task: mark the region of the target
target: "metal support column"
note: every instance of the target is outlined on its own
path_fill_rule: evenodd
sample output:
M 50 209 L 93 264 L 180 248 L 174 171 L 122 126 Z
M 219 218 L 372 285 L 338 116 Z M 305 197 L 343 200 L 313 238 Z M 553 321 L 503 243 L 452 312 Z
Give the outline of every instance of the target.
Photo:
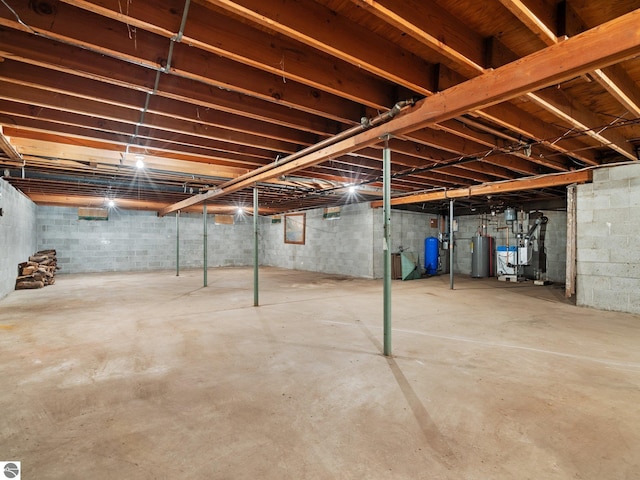
M 203 205 L 203 270 L 203 285 L 205 288 L 208 284 L 208 280 L 207 276 L 208 272 L 208 261 L 207 257 L 208 251 L 208 227 L 207 208 L 206 199 Z
M 391 153 L 388 145 L 389 135 L 385 135 L 384 139 L 383 162 L 383 195 L 384 237 L 383 242 L 384 264 L 384 291 L 383 293 L 384 299 L 383 354 L 386 356 L 390 356 L 392 352 L 391 331 L 391 250 L 390 246 L 391 240 L 390 230 L 391 214 Z
M 454 200 L 450 198 L 449 215 L 449 259 L 450 281 L 450 289 L 454 290 L 454 267 L 453 269 L 454 261 L 454 216 Z
M 176 276 L 179 276 L 180 268 L 180 255 L 179 234 L 179 225 L 180 211 L 179 209 L 176 213 Z
M 258 188 L 256 184 L 253 190 L 253 215 L 254 237 L 254 306 L 259 306 L 259 260 L 258 241 L 259 237 L 258 224 L 259 217 L 258 202 Z

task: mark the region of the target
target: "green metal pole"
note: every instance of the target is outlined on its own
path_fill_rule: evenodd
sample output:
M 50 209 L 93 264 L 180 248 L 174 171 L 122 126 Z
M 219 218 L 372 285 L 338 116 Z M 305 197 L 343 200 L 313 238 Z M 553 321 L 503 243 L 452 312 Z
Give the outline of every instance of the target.
M 203 227 L 204 231 L 203 238 L 204 236 L 203 251 L 203 275 L 204 279 L 203 282 L 205 288 L 208 284 L 207 276 L 208 272 L 208 261 L 207 257 L 208 249 L 208 227 L 207 208 L 206 199 L 203 205 Z
M 179 263 L 180 259 L 179 238 L 179 223 L 180 211 L 179 209 L 176 213 L 176 276 L 179 276 L 180 269 L 180 265 Z
M 384 136 L 385 141 L 383 153 L 383 200 L 384 234 L 383 244 L 384 256 L 384 294 L 384 341 L 383 352 L 385 356 L 390 356 L 392 352 L 391 333 L 391 260 L 390 237 L 391 207 L 390 203 L 391 191 L 391 153 L 388 145 L 389 135 Z
M 449 217 L 449 259 L 450 281 L 450 289 L 453 290 L 454 288 L 454 271 L 453 267 L 454 263 L 454 234 L 453 230 L 454 220 L 453 216 L 454 214 L 454 200 L 450 198 Z
M 253 190 L 253 215 L 254 237 L 254 306 L 259 306 L 259 253 L 258 246 L 259 232 L 258 228 L 259 226 L 258 219 L 259 221 L 258 188 L 256 184 Z

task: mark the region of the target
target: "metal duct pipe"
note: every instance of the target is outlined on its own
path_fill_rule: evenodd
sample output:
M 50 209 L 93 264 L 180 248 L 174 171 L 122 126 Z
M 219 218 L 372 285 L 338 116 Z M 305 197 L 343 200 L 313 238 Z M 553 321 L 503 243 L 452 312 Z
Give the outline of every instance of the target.
M 299 151 L 288 156 L 235 178 L 219 186 L 222 190 L 236 183 L 259 174 L 266 172 L 276 167 L 285 164 L 334 144 L 387 121 L 393 118 L 404 108 L 415 104 L 415 99 L 410 99 L 398 102 L 389 110 L 371 119 L 363 117 L 360 124 Z

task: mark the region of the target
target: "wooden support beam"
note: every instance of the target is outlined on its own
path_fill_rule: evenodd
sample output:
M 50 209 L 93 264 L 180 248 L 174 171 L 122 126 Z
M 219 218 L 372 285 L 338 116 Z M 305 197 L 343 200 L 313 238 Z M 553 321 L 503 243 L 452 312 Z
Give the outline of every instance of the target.
M 537 177 L 495 182 L 471 186 L 463 188 L 448 190 L 442 190 L 393 198 L 390 203 L 393 205 L 399 205 L 437 201 L 454 198 L 466 198 L 474 196 L 488 195 L 505 193 L 568 185 L 574 183 L 578 184 L 585 183 L 592 181 L 593 170 L 589 169 L 565 173 L 550 174 Z M 378 208 L 382 206 L 381 201 L 375 201 L 370 203 L 372 208 Z
M 94 196 L 80 196 L 46 194 L 27 192 L 26 195 L 35 203 L 39 205 L 64 206 L 71 207 L 106 207 L 105 198 L 98 198 Z M 157 211 L 162 205 L 155 201 L 115 198 L 115 209 L 127 209 L 153 211 Z M 238 205 L 207 203 L 207 214 L 236 214 Z M 260 207 L 260 215 L 268 215 L 279 213 L 279 209 L 264 207 Z M 202 213 L 204 207 L 200 206 L 193 206 L 182 210 L 182 212 L 195 213 Z M 248 207 L 244 207 L 245 211 L 252 214 L 252 208 Z
M 414 107 L 401 112 L 389 122 L 373 128 L 292 161 L 280 164 L 273 164 L 259 173 L 247 175 L 222 185 L 220 190 L 213 192 L 207 197 L 194 197 L 167 207 L 161 210 L 161 215 L 201 202 L 205 199 L 244 189 L 255 183 L 292 172 L 379 142 L 381 137 L 387 134 L 402 135 L 439 122 L 451 119 L 468 111 L 484 108 L 563 81 L 592 70 L 605 67 L 633 57 L 640 53 L 640 29 L 636 28 L 640 21 L 639 9 L 563 42 L 552 46 L 444 91 L 423 99 Z
M 5 134 L 4 127 L 0 124 L 0 148 L 9 159 L 16 160 L 22 160 L 21 154 L 17 151 Z
M 604 130 L 598 116 L 571 98 L 559 98 L 557 92 L 549 98 L 549 93 L 531 93 L 526 95 L 530 100 L 549 111 L 578 130 L 582 131 L 602 144 L 607 146 L 631 160 L 637 159 L 634 149 L 627 140 L 615 132 Z M 609 92 L 637 118 L 640 114 L 640 98 L 634 83 L 620 66 L 611 66 L 606 72 L 601 69 L 596 69 L 589 73 Z M 548 46 L 556 44 L 561 40 L 548 26 L 554 24 L 550 19 L 546 22 L 542 20 L 521 0 L 499 0 L 507 8 Z M 567 5 L 559 7 L 566 13 Z M 540 13 L 549 10 L 544 8 L 539 8 Z M 589 164 L 596 165 L 600 163 L 588 161 Z M 576 16 L 574 20 L 579 20 Z

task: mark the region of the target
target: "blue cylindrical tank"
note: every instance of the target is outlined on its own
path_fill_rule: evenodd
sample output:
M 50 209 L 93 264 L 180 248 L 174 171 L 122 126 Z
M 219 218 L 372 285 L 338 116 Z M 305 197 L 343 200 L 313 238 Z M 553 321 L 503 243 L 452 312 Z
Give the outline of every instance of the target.
M 438 268 L 439 246 L 439 240 L 435 237 L 427 237 L 425 240 L 425 260 L 424 267 L 428 275 L 436 275 Z

